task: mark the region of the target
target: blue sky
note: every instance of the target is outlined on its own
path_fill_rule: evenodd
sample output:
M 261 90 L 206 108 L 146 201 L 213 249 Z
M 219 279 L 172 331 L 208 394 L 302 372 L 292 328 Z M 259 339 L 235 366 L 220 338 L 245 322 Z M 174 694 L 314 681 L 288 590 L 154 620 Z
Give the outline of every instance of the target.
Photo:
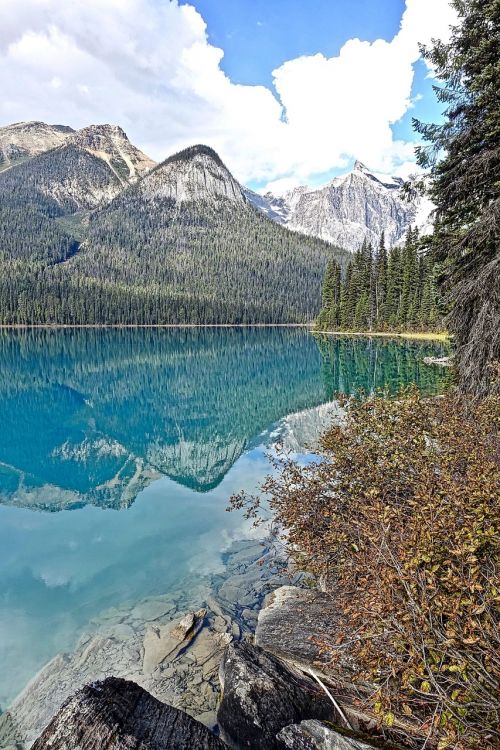
M 370 41 L 382 38 L 389 40 L 397 33 L 405 4 L 402 0 L 285 0 L 205 0 L 195 0 L 194 4 L 206 21 L 209 38 L 214 45 L 223 48 L 225 53 L 222 66 L 235 83 L 272 85 L 272 71 L 286 61 L 304 55 L 309 55 L 321 52 L 328 57 L 337 55 L 347 39 L 355 37 Z
M 316 185 L 349 168 L 357 157 L 374 170 L 405 175 L 414 168 L 415 134 L 411 127 L 411 116 L 434 122 L 440 115 L 426 64 L 419 59 L 418 42 L 427 42 L 433 37 L 446 38 L 453 15 L 447 0 L 274 0 L 154 0 L 72 0 L 68 4 L 55 0 L 3 0 L 0 33 L 0 124 L 35 119 L 81 127 L 94 122 L 120 123 L 133 141 L 158 161 L 191 144 L 203 142 L 215 148 L 238 179 L 257 189 L 285 189 L 299 183 Z
M 207 23 L 208 38 L 216 46 L 225 50 L 221 66 L 233 82 L 250 85 L 260 84 L 273 88 L 272 71 L 289 59 L 322 53 L 327 57 L 337 56 L 346 40 L 356 37 L 371 42 L 381 38 L 389 42 L 397 33 L 405 6 L 405 0 L 311 0 L 307 3 L 296 0 L 223 0 L 195 0 L 195 5 Z M 414 64 L 415 75 L 411 91 L 415 107 L 392 126 L 395 137 L 405 140 L 419 140 L 412 127 L 412 116 L 427 121 L 440 120 L 441 110 L 432 91 L 433 80 L 429 78 L 426 66 L 420 61 Z M 319 184 L 344 171 L 343 167 L 330 169 L 316 175 L 309 182 Z M 351 156 L 350 165 L 357 157 Z

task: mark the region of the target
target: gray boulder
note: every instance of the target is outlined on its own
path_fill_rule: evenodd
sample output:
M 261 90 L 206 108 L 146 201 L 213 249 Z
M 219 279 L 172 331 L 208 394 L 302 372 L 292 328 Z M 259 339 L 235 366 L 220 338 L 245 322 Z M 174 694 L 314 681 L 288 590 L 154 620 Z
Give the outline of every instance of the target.
M 111 677 L 103 681 L 87 685 L 66 701 L 39 738 L 35 741 L 32 750 L 132 750 L 191 750 L 195 748 L 202 750 L 221 750 L 226 746 L 204 726 L 179 710 L 160 702 L 136 683 Z
M 331 595 L 314 589 L 308 589 L 291 586 L 282 586 L 266 597 L 264 607 L 259 613 L 255 639 L 257 645 L 278 657 L 305 667 L 320 664 L 328 659 L 328 654 L 322 652 L 319 644 L 322 640 L 327 643 L 331 641 L 338 617 L 335 602 Z
M 336 718 L 334 708 L 319 686 L 311 679 L 301 674 L 272 655 L 246 642 L 242 641 L 230 644 L 225 652 L 220 671 L 223 696 L 217 715 L 222 737 L 233 747 L 256 750 L 280 750 L 287 746 L 275 736 L 284 726 L 297 723 L 307 718 L 318 718 L 332 721 Z
M 319 721 L 315 720 L 306 720 L 298 724 L 287 726 L 278 733 L 278 739 L 283 742 L 287 750 L 374 750 L 374 746 L 347 734 L 341 733 L 334 728 L 330 727 Z

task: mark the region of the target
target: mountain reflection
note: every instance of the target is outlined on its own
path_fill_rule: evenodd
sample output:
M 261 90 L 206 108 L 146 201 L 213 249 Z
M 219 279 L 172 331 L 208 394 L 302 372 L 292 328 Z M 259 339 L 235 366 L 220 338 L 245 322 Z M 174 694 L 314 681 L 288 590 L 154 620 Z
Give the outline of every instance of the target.
M 317 339 L 303 329 L 271 328 L 223 328 L 219 329 L 105 329 L 2 331 L 0 340 L 0 502 L 48 510 L 79 507 L 87 503 L 114 508 L 130 506 L 141 489 L 163 474 L 197 491 L 206 491 L 218 485 L 242 452 L 282 418 L 329 401 L 339 391 L 368 390 L 387 384 L 394 390 L 403 383 L 418 382 L 428 393 L 441 390 L 444 373 L 421 363 L 427 353 L 441 353 L 441 346 L 390 340 L 351 338 Z

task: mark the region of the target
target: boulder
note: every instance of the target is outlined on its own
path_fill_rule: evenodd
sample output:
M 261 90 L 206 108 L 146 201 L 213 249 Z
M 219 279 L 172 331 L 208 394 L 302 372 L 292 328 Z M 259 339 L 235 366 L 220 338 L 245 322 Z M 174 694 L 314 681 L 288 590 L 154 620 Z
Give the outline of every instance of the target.
M 358 739 L 350 734 L 338 731 L 333 727 L 328 726 L 322 722 L 315 720 L 306 720 L 298 724 L 287 726 L 278 733 L 278 739 L 283 742 L 287 750 L 374 750 L 374 746 Z
M 135 683 L 118 678 L 110 677 L 103 681 L 87 685 L 66 701 L 57 714 L 34 744 L 31 750 L 131 750 L 164 750 L 168 747 L 177 750 L 221 750 L 226 746 L 204 726 L 181 711 L 159 701 Z
M 272 655 L 245 641 L 231 643 L 226 650 L 222 661 L 220 673 L 223 695 L 217 716 L 222 736 L 230 745 L 243 749 L 248 748 L 254 750 L 280 750 L 287 746 L 275 736 L 284 726 L 297 723 L 307 718 L 335 720 L 335 712 L 333 706 L 319 686 L 314 682 Z
M 314 589 L 299 588 L 292 586 L 282 586 L 266 597 L 263 608 L 259 613 L 255 637 L 255 644 L 278 657 L 305 667 L 320 664 L 328 659 L 327 654 L 323 653 L 319 645 L 322 641 L 331 642 L 337 618 L 335 602 L 331 595 Z
M 179 619 L 165 625 L 151 625 L 147 628 L 144 638 L 144 647 L 143 670 L 144 674 L 151 674 L 160 664 L 173 661 L 183 649 L 187 647 L 202 627 L 206 613 L 205 608 L 195 612 L 191 612 Z

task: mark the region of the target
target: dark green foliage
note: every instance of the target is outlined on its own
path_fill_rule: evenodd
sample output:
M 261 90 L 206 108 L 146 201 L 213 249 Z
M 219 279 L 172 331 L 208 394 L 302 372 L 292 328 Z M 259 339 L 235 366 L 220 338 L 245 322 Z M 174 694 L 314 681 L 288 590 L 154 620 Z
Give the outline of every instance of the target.
M 332 260 L 328 262 L 322 289 L 322 308 L 318 320 L 318 327 L 325 329 L 334 330 L 339 326 L 340 320 L 341 273 L 341 269 L 339 265 L 336 261 Z
M 420 165 L 431 168 L 431 197 L 436 205 L 434 233 L 430 243 L 437 260 L 443 264 L 440 283 L 451 306 L 448 325 L 456 344 L 455 358 L 460 388 L 479 395 L 500 392 L 500 382 L 495 372 L 500 355 L 500 261 L 499 246 L 500 194 L 500 5 L 498 0 L 453 0 L 461 23 L 454 29 L 449 45 L 438 41 L 422 52 L 435 67 L 441 85 L 434 87 L 438 100 L 446 106 L 444 122 L 440 124 L 424 124 L 414 120 L 414 126 L 428 144 L 419 150 Z
M 0 265 L 3 273 L 12 272 L 14 276 L 23 271 L 19 265 L 10 270 L 9 261 L 28 261 L 25 271 L 28 276 L 34 264 L 40 263 L 48 265 L 66 260 L 77 252 L 81 236 L 62 221 L 64 217 L 84 208 L 91 208 L 95 203 L 88 189 L 90 185 L 99 191 L 109 187 L 119 189 L 121 184 L 104 161 L 82 149 L 72 146 L 65 146 L 37 156 L 0 174 Z
M 70 197 L 59 203 L 44 192 L 54 171 L 60 181 L 64 168 L 56 169 L 48 158 L 38 158 L 34 172 L 29 181 L 19 180 L 21 166 L 0 177 L 2 239 L 0 243 L 0 324 L 119 324 L 307 322 L 318 314 L 321 282 L 327 262 L 334 257 L 344 266 L 347 254 L 318 239 L 302 236 L 270 221 L 251 206 L 229 201 L 185 203 L 177 204 L 171 199 L 144 200 L 139 185 L 127 189 L 107 207 L 90 214 L 75 213 Z M 73 164 L 80 150 L 70 147 L 51 152 L 58 160 L 65 155 L 65 168 Z M 44 164 L 48 164 L 48 175 L 43 173 Z
M 409 229 L 404 247 L 395 247 L 387 254 L 383 237 L 374 256 L 371 246 L 366 243 L 355 253 L 348 266 L 344 279 L 339 284 L 338 297 L 323 293 L 322 309 L 317 320 L 317 327 L 321 330 L 335 330 L 358 331 L 436 330 L 442 328 L 442 316 L 438 308 L 438 297 L 436 281 L 436 268 L 430 256 L 422 253 L 417 230 Z M 332 285 L 328 270 L 324 282 L 324 288 L 329 290 Z

